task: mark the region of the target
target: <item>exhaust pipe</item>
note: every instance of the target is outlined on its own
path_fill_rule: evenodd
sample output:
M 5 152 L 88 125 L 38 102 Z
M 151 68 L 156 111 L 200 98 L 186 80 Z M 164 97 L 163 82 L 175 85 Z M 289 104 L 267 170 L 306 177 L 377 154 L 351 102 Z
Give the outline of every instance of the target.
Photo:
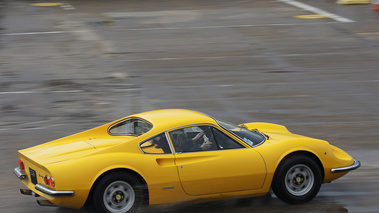
M 38 197 L 40 196 L 32 191 L 33 190 L 27 189 L 20 189 L 21 194 L 26 195 L 37 197 Z M 56 205 L 47 200 L 37 199 L 37 203 L 41 206 L 54 206 L 52 207 L 56 206 Z
M 31 190 L 29 189 L 20 189 L 21 194 L 26 195 L 37 197 L 41 197 L 40 196 Z
M 20 189 L 21 194 L 26 195 L 30 195 L 30 197 L 33 193 L 32 190 L 28 189 Z
M 41 200 L 37 199 L 37 203 L 41 206 L 44 206 L 57 207 L 56 205 L 47 200 Z

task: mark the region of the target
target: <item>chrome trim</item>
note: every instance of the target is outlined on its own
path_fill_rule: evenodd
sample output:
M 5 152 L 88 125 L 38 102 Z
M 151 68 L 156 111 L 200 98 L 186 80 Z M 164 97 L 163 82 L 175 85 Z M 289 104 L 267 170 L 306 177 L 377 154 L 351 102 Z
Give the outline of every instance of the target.
M 168 133 L 168 131 L 165 131 L 165 133 L 166 139 L 169 145 L 171 152 L 172 155 L 174 152 L 174 147 L 173 147 L 171 139 Z
M 172 128 L 166 131 L 167 134 L 170 139 L 171 144 L 173 145 L 172 142 L 170 135 L 170 132 L 177 130 L 191 127 L 206 126 L 213 127 L 224 134 L 226 133 L 221 130 L 223 130 L 227 131 L 229 133 L 225 128 L 221 126 L 216 122 L 218 124 L 216 125 L 212 123 L 197 123 L 185 125 L 178 127 Z M 229 149 L 217 149 L 215 150 L 205 150 L 200 152 L 202 152 L 221 151 L 225 151 Z M 240 142 L 227 135 L 227 136 L 237 143 L 241 144 L 242 145 Z M 230 133 L 234 135 L 235 135 L 236 138 L 239 139 L 241 138 L 237 136 L 232 132 Z M 237 149 L 244 149 L 249 148 L 244 146 L 240 148 Z M 173 152 L 175 154 L 182 154 L 183 152 Z M 193 151 L 189 152 L 185 152 L 183 153 L 187 153 L 198 152 L 200 151 Z M 247 143 L 243 141 L 243 144 Z M 173 151 L 174 151 L 174 146 L 172 150 Z M 247 144 L 250 148 L 251 146 Z M 200 111 L 199 113 L 201 113 Z
M 267 141 L 267 139 L 266 135 L 262 133 L 260 131 L 256 131 L 264 137 L 264 140 L 263 140 L 257 144 L 253 146 L 252 146 L 243 140 L 243 138 L 242 138 L 235 133 L 229 129 L 221 125 L 218 120 L 215 120 L 216 122 L 219 126 L 220 127 L 226 131 L 233 135 L 239 139 L 245 144 L 246 144 L 250 147 L 256 147 L 262 144 Z M 250 131 L 252 130 L 248 129 L 246 129 Z M 239 125 L 233 124 L 237 126 Z M 224 122 L 226 122 L 225 120 Z
M 167 136 L 167 132 L 162 132 L 160 133 L 148 138 L 149 139 L 144 140 L 138 144 L 138 146 L 142 153 L 148 155 L 164 155 L 173 154 L 173 149 L 170 142 L 168 140 Z M 142 144 L 149 140 L 150 140 L 158 136 L 159 135 L 161 134 L 165 134 L 166 139 L 169 145 L 171 153 L 146 153 L 142 150 L 141 145 Z
M 188 124 L 181 126 L 176 127 L 166 130 L 167 133 L 177 130 L 190 127 L 201 126 L 210 125 L 208 126 L 218 127 L 218 126 L 212 123 L 195 123 L 191 124 Z
M 140 120 L 146 123 L 151 125 L 152 127 L 149 131 L 155 126 L 150 122 L 142 118 L 136 117 L 128 117 L 110 125 L 107 130 L 108 134 L 112 136 L 135 136 L 137 137 L 141 135 L 131 134 L 122 134 L 124 133 L 113 134 L 110 132 L 111 128 L 112 128 L 117 125 L 123 122 L 125 122 L 129 120 L 135 119 L 136 120 Z
M 165 187 L 161 188 L 164 190 L 169 189 L 174 189 L 176 187 L 173 186 L 169 186 L 171 187 Z
M 21 170 L 19 167 L 16 167 L 13 171 L 16 176 L 21 180 L 27 180 L 27 174 L 26 174 L 22 171 Z
M 334 173 L 343 172 L 347 172 L 353 170 L 354 170 L 360 167 L 361 164 L 359 160 L 355 159 L 354 160 L 354 164 L 350 166 L 345 167 L 335 168 L 331 169 L 331 172 Z
M 35 189 L 43 193 L 52 197 L 69 197 L 74 195 L 74 191 L 59 191 L 53 190 L 39 184 L 38 183 L 35 187 Z

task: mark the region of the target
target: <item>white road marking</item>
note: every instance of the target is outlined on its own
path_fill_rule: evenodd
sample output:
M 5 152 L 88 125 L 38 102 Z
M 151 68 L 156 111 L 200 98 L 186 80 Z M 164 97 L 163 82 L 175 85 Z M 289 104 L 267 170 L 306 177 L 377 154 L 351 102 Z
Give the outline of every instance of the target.
M 0 92 L 0 95 L 13 94 L 28 94 L 37 93 L 34 91 L 12 91 L 10 92 Z
M 74 93 L 85 92 L 82 90 L 66 90 L 64 91 L 51 91 L 49 92 L 58 93 Z
M 83 32 L 81 31 L 50 31 L 46 32 L 33 32 L 17 33 L 10 33 L 0 34 L 0 35 L 5 36 L 10 36 L 27 35 L 35 35 L 52 34 L 59 34 L 68 33 L 72 33 Z
M 69 4 L 67 4 L 59 6 L 65 10 L 75 10 L 76 8 Z
M 9 92 L 0 92 L 0 95 L 17 94 L 36 94 L 45 93 L 46 91 L 11 91 Z M 56 93 L 74 93 L 85 92 L 82 90 L 67 90 L 63 91 L 53 90 L 54 91 L 49 91 L 46 92 Z
M 2 34 L 0 35 L 7 36 L 22 35 L 34 35 L 49 34 L 58 34 L 65 33 L 65 31 L 52 31 L 50 32 L 35 32 L 19 33 L 10 33 Z
M 342 17 L 337 15 L 312 6 L 296 1 L 292 0 L 279 0 L 277 1 L 281 2 L 297 7 L 306 11 L 307 11 L 321 15 L 326 16 L 339 22 L 350 23 L 355 21 Z

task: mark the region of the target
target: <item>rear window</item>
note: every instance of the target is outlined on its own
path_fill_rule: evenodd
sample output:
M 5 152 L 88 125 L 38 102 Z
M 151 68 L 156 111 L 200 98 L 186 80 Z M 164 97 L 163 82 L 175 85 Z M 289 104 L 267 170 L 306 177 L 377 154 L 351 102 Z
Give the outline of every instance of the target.
M 142 119 L 136 118 L 132 118 L 117 123 L 111 126 L 108 131 L 110 135 L 130 135 L 139 136 L 151 130 L 153 126 L 148 122 Z

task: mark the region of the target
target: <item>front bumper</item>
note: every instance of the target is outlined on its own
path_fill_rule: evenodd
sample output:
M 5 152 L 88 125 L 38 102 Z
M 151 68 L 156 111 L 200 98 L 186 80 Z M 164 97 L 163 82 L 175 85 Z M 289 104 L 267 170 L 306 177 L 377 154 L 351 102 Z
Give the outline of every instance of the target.
M 353 170 L 354 170 L 360 167 L 361 164 L 359 160 L 355 159 L 354 160 L 354 164 L 350 166 L 345 167 L 335 168 L 331 169 L 332 174 L 333 173 L 346 172 Z
M 74 191 L 59 191 L 50 189 L 40 184 L 36 184 L 35 187 L 36 190 L 41 192 L 52 197 L 70 197 L 74 195 Z M 27 180 L 27 174 L 23 173 L 19 167 L 16 167 L 13 172 L 20 180 Z

